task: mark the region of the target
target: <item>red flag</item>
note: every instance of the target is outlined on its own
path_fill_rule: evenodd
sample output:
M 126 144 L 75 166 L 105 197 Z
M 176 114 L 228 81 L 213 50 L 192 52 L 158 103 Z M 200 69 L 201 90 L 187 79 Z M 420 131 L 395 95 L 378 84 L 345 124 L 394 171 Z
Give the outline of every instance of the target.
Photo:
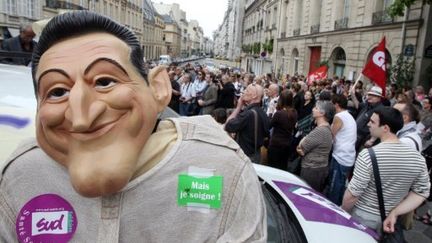
M 371 57 L 366 64 L 362 72 L 362 74 L 374 82 L 380 87 L 381 87 L 383 91 L 383 95 L 385 95 L 386 81 L 387 77 L 386 72 L 386 66 L 385 41 L 385 36 L 384 36 L 381 41 L 375 49 L 371 56 Z
M 308 81 L 308 85 L 311 85 L 313 81 L 315 81 L 322 80 L 327 78 L 328 67 L 325 64 L 314 71 L 308 74 L 308 78 L 307 76 Z

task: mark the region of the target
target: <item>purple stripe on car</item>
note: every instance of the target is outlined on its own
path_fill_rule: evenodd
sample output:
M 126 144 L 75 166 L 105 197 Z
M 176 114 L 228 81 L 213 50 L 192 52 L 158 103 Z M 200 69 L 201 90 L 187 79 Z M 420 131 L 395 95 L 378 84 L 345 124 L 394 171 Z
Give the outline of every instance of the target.
M 319 222 L 344 226 L 356 229 L 364 232 L 370 235 L 375 239 L 379 239 L 378 234 L 373 230 L 353 219 L 349 214 L 333 203 L 312 189 L 294 184 L 278 181 L 273 181 L 280 190 L 290 199 L 306 221 L 310 221 Z
M 20 129 L 25 127 L 30 123 L 30 119 L 28 118 L 22 118 L 10 115 L 0 115 L 0 125 L 3 125 L 15 127 L 15 128 Z

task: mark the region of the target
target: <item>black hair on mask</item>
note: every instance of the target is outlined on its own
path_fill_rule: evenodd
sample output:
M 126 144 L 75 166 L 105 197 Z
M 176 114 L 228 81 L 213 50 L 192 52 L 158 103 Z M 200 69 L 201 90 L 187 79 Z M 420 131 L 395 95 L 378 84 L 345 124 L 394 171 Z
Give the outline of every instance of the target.
M 43 30 L 39 39 L 39 41 L 33 53 L 32 60 L 32 73 L 34 88 L 37 96 L 38 86 L 36 74 L 41 56 L 51 47 L 55 44 L 67 38 L 79 36 L 90 33 L 98 32 L 102 32 L 114 35 L 126 43 L 131 49 L 130 60 L 137 70 L 145 80 L 148 85 L 147 77 L 147 73 L 144 67 L 143 55 L 139 40 L 131 30 L 124 26 L 114 21 L 109 18 L 93 12 L 87 11 L 73 11 L 54 17 L 46 26 Z

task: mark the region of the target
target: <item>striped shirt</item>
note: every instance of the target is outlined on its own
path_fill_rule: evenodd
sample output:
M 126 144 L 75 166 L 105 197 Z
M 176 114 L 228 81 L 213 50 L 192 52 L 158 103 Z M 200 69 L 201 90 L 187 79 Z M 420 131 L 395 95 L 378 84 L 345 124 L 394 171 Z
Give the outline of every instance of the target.
M 302 159 L 301 164 L 301 168 L 320 168 L 324 167 L 328 165 L 328 157 L 332 147 L 332 135 L 331 131 L 330 126 L 319 126 L 314 129 L 301 141 L 300 145 L 305 155 Z
M 401 202 L 410 190 L 425 198 L 429 196 L 430 183 L 425 160 L 420 153 L 406 145 L 401 143 L 387 143 L 383 142 L 373 147 L 375 152 L 380 174 L 383 193 L 383 197 L 386 211 L 386 215 Z M 355 164 L 354 174 L 348 188 L 353 195 L 359 198 L 355 206 L 360 209 L 379 216 L 379 207 L 372 165 L 368 151 L 365 148 L 359 155 Z

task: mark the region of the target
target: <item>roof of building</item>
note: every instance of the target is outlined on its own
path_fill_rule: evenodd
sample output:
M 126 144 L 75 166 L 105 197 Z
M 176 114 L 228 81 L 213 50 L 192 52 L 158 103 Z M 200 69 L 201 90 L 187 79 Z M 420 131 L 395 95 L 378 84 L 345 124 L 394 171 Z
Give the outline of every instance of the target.
M 163 14 L 162 17 L 165 23 L 170 24 L 174 24 L 176 23 L 173 18 L 169 15 L 167 14 Z
M 143 7 L 144 19 L 146 20 L 154 23 L 155 21 L 155 12 L 156 12 L 150 0 L 144 0 L 143 3 Z

